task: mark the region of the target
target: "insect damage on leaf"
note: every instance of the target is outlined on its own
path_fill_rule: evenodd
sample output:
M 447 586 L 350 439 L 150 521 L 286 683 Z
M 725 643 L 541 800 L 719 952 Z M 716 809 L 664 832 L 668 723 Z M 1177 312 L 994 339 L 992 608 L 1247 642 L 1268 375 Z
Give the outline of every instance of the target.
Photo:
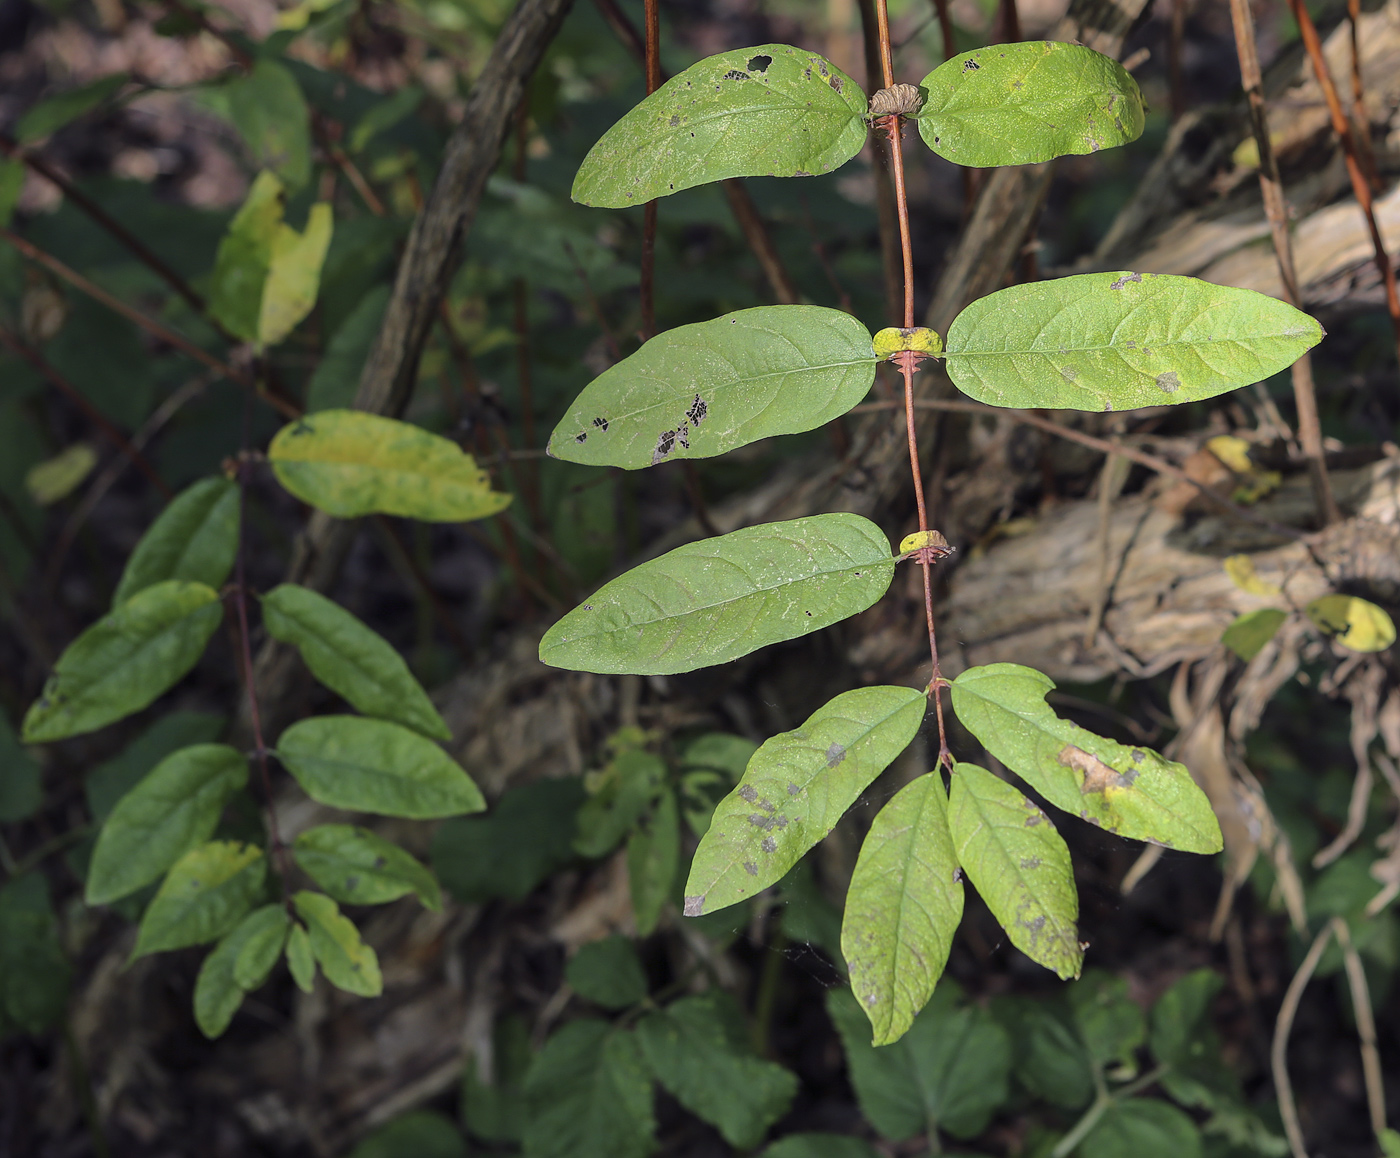
M 1120 774 L 1104 761 L 1074 745 L 1067 745 L 1058 753 L 1058 762 L 1080 773 L 1083 778 L 1081 793 L 1101 792 L 1109 796 L 1116 790 L 1130 787 L 1137 774 L 1132 770 L 1126 775 Z M 1140 763 L 1145 754 L 1139 749 L 1134 749 L 1134 759 Z

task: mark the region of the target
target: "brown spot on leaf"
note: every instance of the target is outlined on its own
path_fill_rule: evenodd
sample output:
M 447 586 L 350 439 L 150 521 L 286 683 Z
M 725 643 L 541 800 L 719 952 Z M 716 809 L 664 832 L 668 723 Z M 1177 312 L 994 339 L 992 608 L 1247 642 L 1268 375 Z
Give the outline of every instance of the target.
M 766 853 L 771 853 L 775 852 L 777 847 L 775 839 L 770 836 L 764 838 L 760 846 L 761 850 Z
M 738 790 L 738 795 L 743 799 L 751 803 L 757 800 L 757 791 L 750 785 L 741 785 Z
M 826 754 L 826 761 L 828 769 L 837 767 L 845 759 L 847 752 L 846 748 L 838 743 L 834 742 L 829 747 Z
M 757 876 L 758 872 L 757 865 L 752 862 L 745 862 L 744 867 L 748 874 L 752 876 Z
M 669 120 L 669 126 L 674 128 L 679 126 L 681 122 L 679 115 L 672 115 Z
M 1067 745 L 1057 754 L 1058 763 L 1082 774 L 1081 792 L 1086 795 L 1095 792 L 1103 792 L 1109 788 L 1125 788 L 1131 786 L 1135 773 L 1131 773 L 1125 777 L 1099 758 L 1073 745 Z
M 705 899 L 705 895 L 689 895 L 684 898 L 683 911 L 683 915 L 692 917 L 702 915 Z
M 1141 273 L 1127 273 L 1110 284 L 1110 289 L 1119 290 L 1123 289 L 1128 283 L 1138 283 L 1143 280 Z
M 1156 376 L 1156 383 L 1158 387 L 1168 394 L 1174 393 L 1180 388 L 1181 384 L 1177 373 L 1173 371 L 1167 371 Z
M 790 796 L 800 795 L 801 789 L 799 785 L 790 782 L 787 786 L 787 791 Z

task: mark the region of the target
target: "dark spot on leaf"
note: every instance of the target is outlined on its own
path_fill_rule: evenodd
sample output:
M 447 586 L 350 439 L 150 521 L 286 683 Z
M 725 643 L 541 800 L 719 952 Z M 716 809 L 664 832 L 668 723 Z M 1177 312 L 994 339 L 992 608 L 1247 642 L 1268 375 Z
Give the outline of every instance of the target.
M 677 432 L 673 430 L 666 430 L 661 433 L 652 457 L 651 465 L 656 465 L 672 452 L 675 445 Z
M 800 794 L 801 788 L 796 783 L 789 782 L 787 789 L 789 795 L 794 796 Z
M 831 88 L 838 93 L 842 92 L 843 82 L 839 76 L 834 75 L 830 77 L 829 82 Z
M 1181 384 L 1178 375 L 1173 371 L 1168 371 L 1156 376 L 1156 385 L 1166 393 L 1171 394 L 1175 392 L 1179 389 Z
M 1076 367 L 1066 365 L 1060 368 L 1060 375 L 1068 382 L 1073 382 L 1078 376 L 1078 371 Z
M 766 831 L 774 825 L 774 820 L 770 817 L 763 814 L 752 814 L 748 817 L 750 824 L 762 830 Z
M 689 439 L 689 426 L 684 420 L 680 425 L 677 431 L 677 441 L 682 448 L 689 449 L 690 444 Z
M 749 79 L 749 73 L 738 70 L 730 70 L 723 75 L 722 79 L 727 80 L 745 80 Z
M 359 878 L 357 875 L 353 875 L 346 878 L 345 883 L 346 891 L 353 892 L 357 889 L 359 882 Z
M 767 55 L 757 55 L 749 60 L 746 66 L 750 72 L 765 72 L 772 63 L 772 57 Z
M 777 845 L 775 839 L 771 836 L 764 838 L 760 845 L 761 850 L 766 853 L 772 853 L 776 851 Z
M 686 413 L 686 418 L 689 423 L 696 427 L 700 426 L 708 415 L 708 405 L 697 392 L 693 402 Z
M 962 70 L 964 74 L 971 71 L 975 71 L 980 69 L 980 65 L 976 60 L 970 59 L 965 61 Z
M 1031 870 L 1039 867 L 1042 863 L 1039 857 L 1027 857 L 1020 860 L 1020 868 L 1024 870 Z
M 804 69 L 804 79 L 810 80 L 812 75 L 812 71 L 810 67 Z
M 1143 276 L 1139 273 L 1127 273 L 1110 284 L 1110 289 L 1119 290 L 1123 289 L 1128 283 L 1140 283 Z
M 770 813 L 776 812 L 776 808 L 768 799 L 764 798 L 758 802 L 758 807 L 765 810 Z
M 1146 758 L 1146 753 L 1140 749 L 1134 748 L 1131 752 L 1131 758 L 1134 763 L 1140 763 Z
M 961 867 L 955 867 L 953 872 L 952 883 L 956 884 L 960 882 L 962 878 Z
M 700 916 L 703 912 L 705 897 L 702 895 L 692 895 L 684 897 L 683 916 Z
M 594 427 L 599 428 L 604 432 L 608 431 L 609 424 L 608 419 L 601 417 L 595 417 L 592 423 Z
M 757 791 L 750 785 L 743 785 L 738 789 L 738 793 L 741 798 L 751 803 L 757 800 Z
M 673 115 L 669 120 L 669 126 L 674 128 L 679 126 L 681 122 L 679 115 Z
M 1029 815 L 1023 825 L 1028 828 L 1037 826 L 1045 819 L 1044 815 L 1037 810 L 1037 811 Z
M 757 876 L 758 872 L 756 864 L 752 862 L 745 862 L 744 867 L 750 876 Z
M 936 135 L 935 138 L 934 143 L 938 145 L 941 141 L 940 137 Z
M 586 432 L 581 432 L 575 436 L 575 442 L 580 444 L 586 442 L 587 436 Z
M 826 754 L 828 768 L 834 768 L 844 761 L 847 753 L 846 748 L 838 743 L 834 742 L 829 747 Z
M 812 612 L 806 610 L 805 615 L 808 617 L 812 617 Z
M 796 177 L 809 177 L 813 175 L 809 172 L 800 169 L 795 171 L 793 175 Z

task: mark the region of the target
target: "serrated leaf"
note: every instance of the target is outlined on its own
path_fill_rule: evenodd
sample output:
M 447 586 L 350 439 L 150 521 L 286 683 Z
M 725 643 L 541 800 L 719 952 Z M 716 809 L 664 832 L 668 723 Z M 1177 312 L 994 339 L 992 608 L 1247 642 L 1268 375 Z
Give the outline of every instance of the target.
M 297 986 L 305 993 L 311 993 L 314 987 L 316 963 L 309 936 L 305 928 L 301 924 L 293 922 L 289 931 L 285 951 L 290 973 Z
M 350 716 L 326 716 L 299 721 L 282 733 L 277 745 L 277 756 L 313 800 L 330 806 L 412 819 L 431 819 L 481 811 L 486 805 L 479 789 L 461 767 L 436 744 L 399 724 Z
M 343 824 L 326 824 L 304 831 L 293 842 L 293 853 L 298 866 L 333 899 L 346 904 L 376 904 L 389 902 L 410 893 L 416 894 L 425 907 L 433 911 L 441 910 L 441 893 L 437 882 L 427 868 L 405 850 L 365 828 Z
M 11 1024 L 26 1032 L 40 1034 L 64 1018 L 72 969 L 61 940 L 46 878 L 35 870 L 8 879 L 0 888 L 0 1025 Z
M 975 764 L 958 763 L 953 778 L 949 821 L 958 861 L 1013 943 L 1032 959 L 1057 973 L 1063 979 L 1079 976 L 1083 955 L 1077 933 L 1078 901 L 1069 852 L 1047 815 L 1015 788 Z
M 845 1048 L 850 1076 L 863 1114 L 881 1136 L 897 1142 L 941 1128 L 959 1138 L 975 1137 L 984 1130 L 991 1114 L 1007 1099 L 1012 1045 L 1004 1029 L 979 1007 L 960 1004 L 961 992 L 953 981 L 945 981 L 902 1039 L 886 1047 L 871 1046 L 868 1020 L 850 991 L 844 988 L 828 991 L 826 1006 Z
M 1040 163 L 1064 155 L 1085 154 L 1130 143 L 1140 137 L 1146 121 L 1140 87 L 1117 61 L 1081 45 L 1055 41 L 1041 41 L 994 45 L 950 58 L 923 79 L 926 100 L 916 119 L 921 137 L 930 148 L 955 164 L 979 167 Z
M 494 1028 L 491 1081 L 478 1074 L 477 1058 L 469 1056 L 463 1074 L 461 1089 L 461 1115 L 463 1123 L 472 1135 L 487 1141 L 518 1144 L 521 1140 L 527 1115 L 523 1083 L 534 1056 L 528 1028 L 522 1016 L 508 1015 L 498 1020 Z
M 948 803 L 939 772 L 924 774 L 903 788 L 878 814 L 864 840 L 846 897 L 841 942 L 853 991 L 871 1023 L 874 1045 L 885 1045 L 902 1037 L 931 996 L 944 968 L 963 910 L 963 886 L 948 824 Z
M 1068 1109 L 1078 1109 L 1088 1104 L 1095 1095 L 1094 1072 L 1087 1050 L 1072 1025 L 1072 1016 L 1063 1008 L 1064 1002 L 1029 997 L 1007 996 L 992 999 L 991 1012 L 1006 1029 L 1015 1043 L 1014 1064 L 1017 1078 L 1031 1093 L 1055 1105 Z
M 659 796 L 650 814 L 641 821 L 628 839 L 627 856 L 630 892 L 638 936 L 649 936 L 656 928 L 663 908 L 672 894 L 680 859 L 680 825 L 678 801 L 674 791 L 668 787 Z
M 5 712 L 0 709 L 0 823 L 11 823 L 30 818 L 40 807 L 43 799 L 41 770 L 38 764 L 20 743 Z
M 223 616 L 216 591 L 201 583 L 169 580 L 148 587 L 90 627 L 61 654 L 39 700 L 30 707 L 23 724 L 23 739 L 29 743 L 49 742 L 95 730 L 146 707 L 179 680 L 196 663 Z
M 1221 642 L 1244 661 L 1250 662 L 1274 636 L 1287 618 L 1287 611 L 1271 608 L 1265 608 L 1243 614 L 1236 618 L 1221 635 Z
M 1114 1064 L 1133 1067 L 1135 1051 L 1146 1041 L 1146 1019 L 1142 1009 L 1130 998 L 1126 979 L 1098 970 L 1090 970 L 1069 992 L 1069 1000 L 1081 1038 L 1095 1064 L 1102 1067 Z
M 344 991 L 367 997 L 378 996 L 382 991 L 382 979 L 377 957 L 372 948 L 364 944 L 355 925 L 341 913 L 335 901 L 323 894 L 299 891 L 292 898 L 295 909 L 305 924 L 312 952 L 329 982 Z
M 1204 793 L 1197 787 L 1184 765 L 1167 760 L 1148 748 L 1123 746 L 1058 717 L 1043 697 L 1056 685 L 1043 673 L 1021 665 L 1000 663 L 969 668 L 952 682 L 952 704 L 959 719 L 995 756 L 1052 804 L 1120 836 L 1156 842 L 1185 851 L 1214 854 L 1223 847 L 1218 823 Z
M 256 60 L 248 74 L 227 85 L 224 91 L 229 116 L 247 145 L 257 167 L 273 170 L 294 189 L 305 185 L 311 178 L 311 148 L 310 113 L 305 98 L 292 73 L 276 61 L 264 57 Z
M 760 1158 L 882 1158 L 882 1153 L 866 1140 L 844 1135 L 817 1133 L 801 1133 L 786 1136 L 764 1150 Z
M 656 1148 L 651 1081 L 634 1035 L 595 1019 L 579 1019 L 552 1034 L 532 1064 L 525 1081 L 527 1113 L 523 1142 L 525 1158 L 644 1158 Z
M 262 894 L 267 864 L 261 848 L 232 841 L 208 842 L 189 851 L 173 866 L 141 919 L 132 960 L 152 953 L 215 941 L 234 928 Z
M 511 496 L 490 490 L 489 476 L 454 443 L 414 425 L 355 410 L 323 410 L 285 426 L 273 439 L 267 453 L 279 482 L 296 497 L 338 518 L 352 518 L 376 512 L 436 522 L 462 522 L 485 518 L 506 508 Z
M 285 907 L 280 904 L 271 904 L 254 911 L 239 925 L 240 930 L 246 926 L 244 939 L 236 955 L 233 966 L 233 977 L 238 986 L 246 991 L 251 991 L 261 986 L 282 954 L 287 938 L 290 922 Z
M 712 991 L 700 996 L 685 997 L 641 1020 L 636 1034 L 648 1063 L 660 1083 L 685 1107 L 718 1129 L 727 1142 L 745 1151 L 758 1145 L 767 1131 L 787 1110 L 798 1088 L 797 1076 L 785 1068 L 754 1055 L 746 1043 L 742 1016 L 727 993 Z
M 905 749 L 919 729 L 927 706 L 925 693 L 914 689 L 888 686 L 860 688 L 838 695 L 811 715 L 799 728 L 768 739 L 754 755 L 738 787 L 720 803 L 694 857 L 685 892 L 685 915 L 698 916 L 749 898 L 779 880 L 813 846 L 826 836 L 863 790 Z
M 580 463 L 638 469 L 669 460 L 714 457 L 763 438 L 812 430 L 846 413 L 870 391 L 876 366 L 868 330 L 849 313 L 811 305 L 779 305 L 740 310 L 709 321 L 677 327 L 650 339 L 636 352 L 605 371 L 585 388 L 552 433 L 548 449 L 553 457 Z
M 15 124 L 14 135 L 20 144 L 28 145 L 49 135 L 113 97 L 130 79 L 127 73 L 121 72 L 104 77 L 85 85 L 55 95 L 37 103 L 22 115 Z
M 1082 1158 L 1201 1158 L 1203 1152 L 1200 1134 L 1191 1118 L 1169 1103 L 1145 1098 L 1114 1100 L 1090 1133 L 1086 1136 L 1075 1153 Z
M 451 740 L 451 732 L 398 652 L 381 636 L 331 600 L 307 588 L 292 584 L 281 584 L 262 598 L 264 625 L 271 636 L 296 647 L 314 676 L 362 713 L 395 722 L 438 739 Z
M 565 979 L 579 995 L 605 1009 L 620 1010 L 639 1003 L 646 998 L 648 990 L 647 979 L 631 941 L 620 935 L 611 936 L 583 945 L 565 967 Z
M 304 231 L 298 232 L 286 224 L 280 225 L 273 239 L 267 276 L 261 299 L 258 326 L 258 341 L 261 347 L 270 347 L 283 341 L 314 307 L 320 287 L 321 272 L 333 231 L 333 215 L 330 203 L 319 202 L 311 206 Z
M 682 546 L 637 567 L 600 588 L 587 601 L 555 624 L 540 642 L 540 659 L 551 666 L 608 674 L 674 674 L 727 662 L 770 644 L 800 637 L 864 611 L 881 597 L 891 582 L 895 563 L 883 532 L 868 520 L 854 514 L 825 514 L 783 522 L 764 524 Z
M 106 904 L 130 894 L 157 879 L 188 851 L 210 839 L 229 797 L 247 783 L 248 760 L 237 750 L 222 744 L 201 744 L 181 749 L 164 759 L 121 799 L 102 825 L 90 863 L 84 901 L 90 905 Z
M 347 1158 L 467 1158 L 466 1143 L 456 1125 L 443 1114 L 427 1110 L 416 1110 L 403 1115 L 379 1127 L 361 1141 L 350 1152 Z
M 1389 648 L 1396 640 L 1396 627 L 1388 613 L 1373 603 L 1355 596 L 1340 594 L 1331 594 L 1312 601 L 1305 606 L 1304 610 L 1310 620 L 1322 631 L 1344 647 L 1357 652 L 1378 652 Z
M 1009 287 L 979 299 L 956 317 L 947 336 L 946 372 L 963 393 L 986 404 L 1005 407 L 1115 411 L 1199 401 L 1263 379 L 1286 368 L 1321 339 L 1324 333 L 1316 321 L 1282 301 L 1249 290 L 1218 286 L 1188 277 L 1122 272 L 1085 274 Z
M 857 83 L 819 55 L 783 44 L 769 44 L 712 55 L 672 78 L 625 115 L 590 149 L 571 188 L 573 200 L 592 206 L 623 208 L 706 183 L 742 176 L 812 176 L 836 169 L 856 155 L 866 141 L 866 96 Z
M 282 223 L 285 190 L 282 182 L 272 172 L 265 170 L 257 175 L 242 205 L 233 218 L 218 248 L 208 296 L 209 313 L 229 332 L 247 342 L 257 342 L 262 298 L 272 258 L 273 247 Z
M 1149 1043 L 1153 1056 L 1168 1067 L 1161 1080 L 1164 1088 L 1179 1103 L 1189 1106 L 1200 1106 L 1220 1111 L 1240 1098 L 1240 1081 L 1222 1058 L 1220 1039 L 1210 1021 L 1210 1003 L 1225 986 L 1224 978 L 1212 969 L 1201 968 L 1180 977 L 1158 1000 L 1151 1009 Z
M 196 581 L 216 590 L 226 581 L 234 563 L 238 543 L 240 499 L 238 486 L 231 480 L 218 476 L 199 480 L 178 494 L 152 523 L 131 554 L 113 596 L 112 607 L 119 607 L 135 594 L 159 582 L 170 580 Z

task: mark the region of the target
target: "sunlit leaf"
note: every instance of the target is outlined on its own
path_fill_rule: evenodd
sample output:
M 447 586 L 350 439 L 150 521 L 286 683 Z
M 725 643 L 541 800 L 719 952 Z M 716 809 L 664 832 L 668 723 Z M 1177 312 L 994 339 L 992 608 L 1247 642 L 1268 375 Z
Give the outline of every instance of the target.
M 261 299 L 258 326 L 258 342 L 265 347 L 279 344 L 313 308 L 319 291 L 321 272 L 332 235 L 333 219 L 331 205 L 325 201 L 311 205 L 304 231 L 300 233 L 285 224 L 280 225 L 273 239 L 267 276 Z
M 1084 46 L 1054 40 L 995 45 L 954 56 L 928 74 L 921 83 L 927 97 L 916 122 L 927 146 L 955 164 L 978 167 L 1031 164 L 1070 154 L 1086 154 L 1126 144 L 1140 137 L 1145 121 L 1142 95 L 1136 82 L 1117 61 Z
M 885 1045 L 901 1037 L 930 998 L 946 962 L 963 910 L 963 886 L 948 824 L 947 797 L 938 772 L 924 774 L 903 788 L 877 815 L 863 843 L 846 897 L 841 943 L 853 991 L 872 1024 L 874 1045 Z
M 437 882 L 428 869 L 404 849 L 364 828 L 342 824 L 328 824 L 311 828 L 299 834 L 293 844 L 293 854 L 299 867 L 332 898 L 346 904 L 381 904 L 414 892 L 426 908 L 435 911 L 441 909 L 441 893 Z
M 1253 659 L 1274 636 L 1287 618 L 1287 611 L 1271 608 L 1265 608 L 1239 615 L 1221 635 L 1221 642 L 1243 660 L 1247 662 Z
M 758 525 L 682 546 L 639 566 L 607 584 L 553 626 L 540 642 L 540 659 L 551 666 L 609 674 L 674 674 L 726 662 L 770 644 L 799 637 L 847 618 L 871 606 L 889 587 L 895 564 L 885 534 L 868 520 L 854 514 L 826 514 L 788 521 Z
M 484 518 L 507 507 L 511 496 L 490 490 L 489 477 L 455 443 L 411 424 L 352 410 L 324 410 L 285 426 L 273 439 L 267 454 L 280 483 L 296 497 L 337 517 L 352 518 L 375 512 L 439 522 L 461 522 Z
M 638 936 L 649 936 L 656 928 L 663 908 L 672 893 L 680 859 L 680 828 L 678 803 L 675 792 L 668 787 L 660 793 L 650 814 L 644 817 L 628 839 L 627 857 L 630 891 Z
M 27 743 L 49 742 L 92 731 L 146 707 L 194 666 L 223 615 L 217 592 L 202 583 L 169 580 L 147 587 L 87 629 L 61 654 L 39 700 L 30 707 L 23 724 L 23 738 Z
M 1218 286 L 1188 277 L 1120 272 L 1086 274 L 1013 286 L 979 299 L 956 316 L 947 336 L 946 371 L 962 392 L 985 404 L 1008 407 L 1114 411 L 1198 401 L 1264 379 L 1285 368 L 1323 338 L 1319 324 L 1285 302 L 1248 290 Z
M 698 916 L 751 897 L 779 880 L 807 851 L 828 834 L 857 797 L 910 743 L 924 718 L 927 701 L 922 690 L 877 685 L 841 693 L 810 716 L 799 728 L 768 739 L 753 756 L 738 787 L 720 803 L 695 855 L 685 891 L 685 915 Z
M 25 487 L 33 501 L 40 506 L 52 505 L 71 494 L 89 475 L 98 462 L 97 452 L 88 443 L 78 442 L 67 447 L 57 455 L 34 466 L 25 475 Z
M 328 981 L 336 987 L 359 996 L 374 997 L 382 993 L 382 979 L 377 957 L 372 948 L 364 944 L 355 925 L 342 915 L 336 902 L 324 894 L 300 891 L 292 897 L 294 908 L 305 924 L 311 949 Z
M 636 352 L 605 371 L 584 389 L 555 429 L 548 445 L 551 456 L 573 462 L 637 469 L 676 459 L 714 457 L 762 438 L 813 430 L 850 410 L 870 391 L 876 369 L 869 332 L 859 321 L 843 311 L 810 305 L 782 305 L 745 309 L 709 321 L 677 327 L 651 339 Z
M 1359 652 L 1378 652 L 1389 648 L 1396 640 L 1396 628 L 1389 614 L 1373 603 L 1355 596 L 1339 594 L 1331 594 L 1312 601 L 1303 608 L 1308 617 L 1318 628 L 1348 649 Z
M 1047 815 L 1023 794 L 993 774 L 972 764 L 958 763 L 953 776 L 949 821 L 959 862 L 1012 942 L 1028 956 L 1065 979 L 1079 976 L 1083 955 L 1077 932 L 1078 901 L 1069 852 Z
M 262 850 L 256 846 L 220 840 L 199 846 L 186 853 L 172 868 L 142 917 L 132 958 L 217 940 L 236 926 L 261 895 L 267 866 Z
M 118 607 L 136 593 L 161 581 L 176 579 L 202 583 L 217 590 L 223 585 L 233 567 L 238 543 L 240 502 L 238 485 L 221 475 L 199 480 L 179 493 L 154 520 L 131 554 L 113 596 L 113 606 Z
M 590 150 L 574 181 L 572 199 L 588 205 L 617 208 L 635 205 L 704 183 L 742 176 L 812 176 L 835 170 L 857 154 L 866 140 L 866 96 L 857 84 L 820 55 L 783 44 L 770 44 L 712 55 L 675 76 L 626 114 Z
M 1184 765 L 1165 759 L 1149 748 L 1118 744 L 1060 718 L 1043 699 L 1055 683 L 1039 671 L 1016 664 L 998 663 L 967 669 L 952 682 L 952 703 L 959 720 L 986 746 L 987 750 L 1054 805 L 1120 836 L 1156 842 L 1185 851 L 1211 854 L 1223 848 L 1219 826 L 1209 802 Z

